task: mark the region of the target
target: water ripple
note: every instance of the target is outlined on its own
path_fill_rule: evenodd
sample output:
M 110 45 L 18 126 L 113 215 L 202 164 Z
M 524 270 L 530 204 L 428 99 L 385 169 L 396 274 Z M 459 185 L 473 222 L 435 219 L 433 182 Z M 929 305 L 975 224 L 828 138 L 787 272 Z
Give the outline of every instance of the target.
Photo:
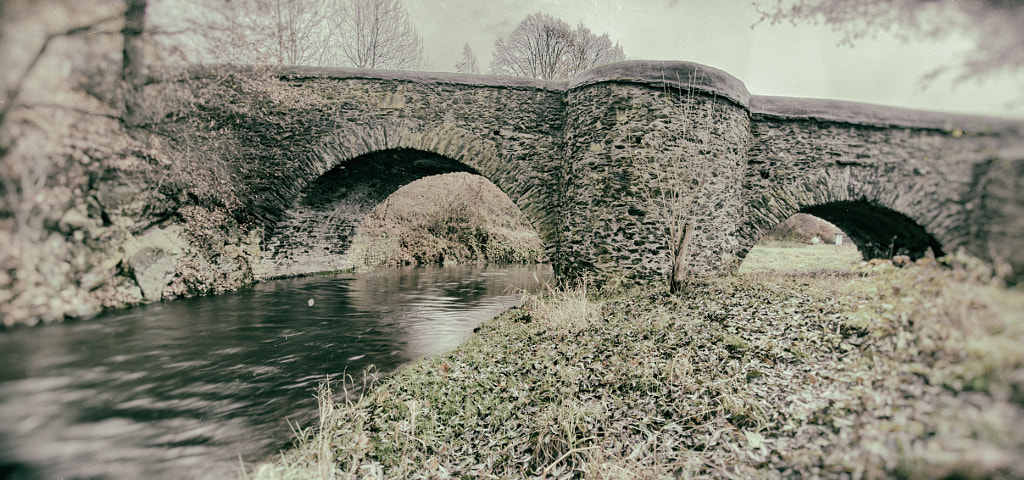
M 467 338 L 476 325 L 520 301 L 509 289 L 536 287 L 535 269 L 487 270 L 469 267 L 450 269 L 404 269 L 367 274 L 301 278 L 264 283 L 249 291 L 163 303 L 104 315 L 95 320 L 0 332 L 0 472 L 14 472 L 22 478 L 218 478 L 235 477 L 239 455 L 250 461 L 269 456 L 289 443 L 292 433 L 288 422 L 304 425 L 315 418 L 315 389 L 325 378 L 340 379 L 346 373 L 357 377 L 369 368 L 384 374 L 413 359 L 450 349 Z M 550 269 L 543 269 L 540 278 L 550 278 Z

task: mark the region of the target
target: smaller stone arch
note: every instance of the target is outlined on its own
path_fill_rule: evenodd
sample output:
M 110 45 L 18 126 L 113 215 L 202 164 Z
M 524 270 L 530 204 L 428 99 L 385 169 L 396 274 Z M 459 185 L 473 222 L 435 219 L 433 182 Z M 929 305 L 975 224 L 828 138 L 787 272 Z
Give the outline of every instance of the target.
M 886 258 L 896 255 L 907 255 L 915 259 L 928 254 L 943 255 L 944 249 L 934 226 L 943 216 L 928 212 L 944 211 L 937 206 L 918 200 L 912 201 L 900 193 L 906 189 L 894 182 L 864 181 L 863 174 L 855 174 L 847 167 L 842 169 L 825 170 L 809 175 L 800 181 L 776 184 L 748 201 L 749 211 L 748 219 L 740 229 L 740 259 L 744 258 L 751 248 L 773 228 L 796 213 L 807 213 L 828 221 L 844 231 L 856 245 L 865 258 Z

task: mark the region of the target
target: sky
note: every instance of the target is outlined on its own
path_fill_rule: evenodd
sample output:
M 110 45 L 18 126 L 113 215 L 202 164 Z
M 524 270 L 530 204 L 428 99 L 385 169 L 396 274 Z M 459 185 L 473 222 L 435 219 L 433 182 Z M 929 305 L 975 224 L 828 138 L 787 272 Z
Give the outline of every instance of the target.
M 1024 118 L 1024 92 L 1017 74 L 956 83 L 949 75 L 926 83 L 922 77 L 936 68 L 955 65 L 961 54 L 972 46 L 972 40 L 964 37 L 906 43 L 885 34 L 859 41 L 852 47 L 838 45 L 841 37 L 826 27 L 759 24 L 751 29 L 760 16 L 750 0 L 403 0 L 422 38 L 432 71 L 453 71 L 466 42 L 471 46 L 483 73 L 487 73 L 495 40 L 508 36 L 527 15 L 540 12 L 552 15 L 574 25 L 582 23 L 598 34 L 606 33 L 623 47 L 627 60 L 685 60 L 716 67 L 740 79 L 752 94 L 847 100 L 910 108 L 1017 118 Z M 770 5 L 775 0 L 762 0 Z

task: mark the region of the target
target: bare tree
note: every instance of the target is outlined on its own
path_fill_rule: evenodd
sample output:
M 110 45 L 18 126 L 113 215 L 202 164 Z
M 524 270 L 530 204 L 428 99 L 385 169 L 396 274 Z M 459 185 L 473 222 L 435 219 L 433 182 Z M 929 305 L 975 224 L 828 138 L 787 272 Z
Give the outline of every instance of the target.
M 617 44 L 613 44 L 607 33 L 598 36 L 592 33 L 590 29 L 579 23 L 573 34 L 573 43 L 568 53 L 568 59 L 569 71 L 575 72 L 571 76 L 590 68 L 600 65 L 625 60 L 623 48 Z
M 537 13 L 528 16 L 522 21 L 507 39 L 496 40 L 491 66 L 491 74 L 518 76 L 546 79 L 569 79 L 588 68 L 607 63 L 624 60 L 623 49 L 617 44 L 613 45 L 607 34 L 598 37 L 581 24 L 574 30 L 566 22 L 545 14 Z
M 349 64 L 358 68 L 404 70 L 415 70 L 424 68 L 426 64 L 422 41 L 407 12 L 399 0 L 346 0 L 343 14 L 337 17 L 339 21 L 337 29 L 340 37 L 341 52 Z
M 460 73 L 479 74 L 480 72 L 477 59 L 473 53 L 469 44 L 467 42 L 464 46 L 462 57 L 455 65 L 456 72 Z
M 640 149 L 627 148 L 627 152 L 638 178 L 639 192 L 649 214 L 656 219 L 655 225 L 668 247 L 669 266 L 668 279 L 671 292 L 676 293 L 684 291 L 693 257 L 691 246 L 692 236 L 702 221 L 702 212 L 697 208 L 699 200 L 706 194 L 716 158 L 712 147 L 715 137 L 711 122 L 697 120 L 715 118 L 722 108 L 716 97 L 701 101 L 698 92 L 690 88 L 666 93 L 677 98 L 681 113 L 677 121 L 678 131 L 668 136 L 656 131 L 646 134 L 635 142 Z M 699 74 L 695 73 L 688 83 L 695 84 Z
M 491 74 L 519 76 L 546 79 L 565 78 L 560 65 L 568 50 L 572 35 L 568 24 L 551 16 L 538 13 L 530 15 L 524 19 L 507 39 L 497 39 L 491 65 Z
M 281 65 L 305 65 L 326 66 L 336 64 L 339 60 L 331 55 L 336 51 L 338 33 L 329 19 L 338 17 L 341 13 L 341 5 L 335 0 L 153 0 L 155 9 L 161 13 L 155 34 L 162 38 L 161 42 L 165 49 L 183 51 L 187 61 Z
M 19 8 L 25 8 L 32 2 L 26 1 L 18 2 L 1 2 L 0 12 L 12 18 L 0 17 L 0 40 L 6 40 L 5 44 L 0 44 L 0 63 L 4 66 L 0 76 L 0 129 L 4 129 L 8 114 L 20 105 L 19 98 L 29 78 L 42 58 L 46 55 L 54 41 L 61 38 L 117 34 L 118 23 L 124 21 L 124 12 L 120 11 L 108 16 L 99 11 L 95 17 L 82 18 L 80 24 L 71 23 L 64 30 L 47 32 L 41 42 L 34 46 L 29 42 L 15 42 L 5 38 L 10 33 L 4 30 L 12 26 L 5 24 L 10 21 L 17 21 Z M 19 55 L 24 61 L 14 60 L 11 50 L 19 49 Z M 3 148 L 0 152 L 0 159 L 7 151 Z M 24 45 L 31 45 L 35 48 L 26 49 Z
M 788 3 L 772 2 L 771 7 L 757 6 L 761 17 L 758 23 L 766 22 L 770 24 L 807 22 L 826 25 L 843 35 L 842 43 L 851 44 L 862 38 L 886 32 L 906 40 L 916 36 L 937 39 L 957 34 L 965 34 L 975 39 L 975 46 L 958 63 L 932 72 L 930 77 L 949 71 L 958 71 L 957 80 L 986 77 L 1000 73 L 1018 73 L 1024 68 L 1024 2 L 1017 0 L 962 0 L 951 2 L 928 0 L 796 0 Z
M 13 42 L 4 37 L 10 21 L 16 21 L 19 11 L 42 7 L 37 4 L 30 7 L 28 1 L 4 3 L 0 8 L 0 12 L 13 18 L 0 18 L 0 55 L 6 70 L 0 81 L 0 191 L 1 196 L 0 211 L 8 210 L 14 221 L 15 238 L 20 241 L 33 241 L 32 234 L 43 229 L 43 216 L 40 212 L 40 198 L 45 196 L 46 184 L 55 167 L 53 159 L 45 155 L 17 158 L 16 146 L 28 129 L 49 127 L 37 122 L 26 122 L 16 126 L 10 124 L 19 122 L 17 111 L 32 108 L 23 102 L 22 95 L 41 61 L 46 56 L 57 39 L 103 35 L 117 35 L 119 26 L 125 42 L 120 77 L 124 82 L 121 121 L 129 126 L 138 109 L 138 96 L 134 90 L 145 80 L 141 64 L 141 50 L 137 39 L 141 36 L 146 0 L 125 0 L 125 9 L 112 14 L 101 8 L 96 11 L 85 9 L 76 12 L 68 18 L 66 27 L 46 32 L 39 44 Z M 21 49 L 21 58 L 14 60 L 10 54 L 13 48 Z M 24 49 L 27 44 L 34 48 Z

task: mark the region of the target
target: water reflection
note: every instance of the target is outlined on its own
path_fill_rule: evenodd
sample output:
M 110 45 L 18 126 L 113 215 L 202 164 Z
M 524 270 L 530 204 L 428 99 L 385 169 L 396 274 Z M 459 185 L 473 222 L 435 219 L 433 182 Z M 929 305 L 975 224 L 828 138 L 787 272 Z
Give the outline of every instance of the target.
M 516 304 L 520 297 L 510 290 L 536 287 L 538 279 L 550 278 L 550 269 L 491 269 L 461 268 L 392 270 L 370 274 L 290 279 L 261 284 L 251 291 L 165 303 L 111 314 L 93 321 L 0 332 L 0 478 L 221 478 L 235 475 L 239 454 L 249 461 L 273 453 L 291 440 L 289 422 L 305 424 L 315 417 L 314 388 L 328 375 L 359 374 L 371 365 L 386 373 L 413 359 L 447 350 L 464 341 L 477 324 Z

